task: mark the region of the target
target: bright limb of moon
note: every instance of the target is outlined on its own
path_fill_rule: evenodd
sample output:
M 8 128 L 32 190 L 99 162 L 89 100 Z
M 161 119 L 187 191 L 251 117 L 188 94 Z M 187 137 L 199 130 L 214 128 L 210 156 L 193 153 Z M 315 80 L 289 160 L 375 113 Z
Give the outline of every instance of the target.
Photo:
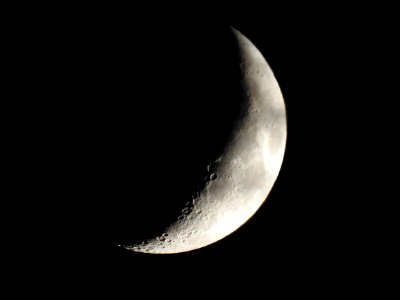
M 207 246 L 229 235 L 250 219 L 266 199 L 279 173 L 283 159 L 285 149 L 287 130 L 285 104 L 279 86 L 271 69 L 259 50 L 243 35 L 235 29 L 231 29 L 238 45 L 242 77 L 243 99 L 241 116 L 237 121 L 229 142 L 220 157 L 214 162 L 216 171 L 210 176 L 203 190 L 183 208 L 182 213 L 174 223 L 167 227 L 162 235 L 146 241 L 141 244 L 124 247 L 133 251 L 156 254 L 163 254 L 185 252 Z

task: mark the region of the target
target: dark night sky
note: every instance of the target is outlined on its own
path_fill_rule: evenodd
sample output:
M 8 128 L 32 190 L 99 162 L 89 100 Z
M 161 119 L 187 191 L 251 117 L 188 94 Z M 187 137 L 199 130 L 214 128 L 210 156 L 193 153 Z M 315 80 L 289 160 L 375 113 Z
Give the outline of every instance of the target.
M 334 191 L 327 191 L 319 172 L 333 162 L 326 162 L 321 150 L 326 146 L 326 138 L 319 136 L 315 123 L 324 117 L 318 110 L 328 109 L 323 101 L 330 101 L 325 90 L 328 78 L 321 78 L 319 69 L 332 66 L 323 55 L 326 39 L 302 25 L 288 25 L 284 15 L 271 16 L 275 13 L 258 18 L 242 17 L 240 13 L 230 16 L 218 15 L 211 18 L 170 17 L 150 18 L 144 21 L 116 17 L 104 40 L 103 30 L 89 42 L 88 49 L 96 49 L 98 41 L 105 41 L 103 48 L 96 54 L 88 53 L 90 73 L 93 64 L 99 67 L 99 79 L 89 83 L 101 88 L 102 92 L 85 104 L 84 120 L 89 113 L 95 119 L 89 128 L 99 135 L 84 135 L 83 142 L 88 144 L 88 173 L 96 175 L 82 185 L 85 191 L 90 184 L 79 218 L 86 228 L 90 229 L 83 238 L 84 250 L 80 259 L 91 261 L 87 276 L 95 274 L 104 280 L 118 283 L 123 278 L 136 289 L 149 281 L 159 284 L 172 277 L 190 281 L 202 278 L 196 270 L 212 273 L 207 280 L 215 281 L 220 277 L 248 276 L 251 283 L 255 271 L 261 272 L 264 280 L 272 282 L 287 276 L 300 276 L 305 268 L 316 272 L 334 263 L 331 226 L 327 220 L 332 217 L 324 197 Z M 288 110 L 288 144 L 282 171 L 267 201 L 247 224 L 220 242 L 194 252 L 167 256 L 152 256 L 124 251 L 115 245 L 137 241 L 166 223 L 191 195 L 209 160 L 222 147 L 234 114 L 239 92 L 232 83 L 236 75 L 232 46 L 226 36 L 229 23 L 243 32 L 262 52 L 272 67 L 281 86 Z M 99 142 L 103 147 L 96 151 Z
M 130 296 L 132 292 L 170 296 L 192 290 L 194 294 L 207 292 L 210 286 L 233 292 L 242 287 L 254 287 L 258 291 L 288 292 L 287 286 L 297 289 L 312 289 L 309 285 L 335 289 L 328 277 L 336 271 L 344 278 L 363 268 L 359 242 L 366 234 L 354 217 L 364 207 L 355 191 L 354 170 L 361 166 L 360 152 L 353 146 L 355 133 L 360 133 L 362 121 L 351 125 L 354 114 L 360 112 L 361 101 L 367 101 L 359 91 L 367 83 L 355 73 L 366 69 L 358 54 L 369 31 L 362 26 L 349 26 L 352 15 L 342 10 L 314 13 L 310 11 L 289 17 L 287 8 L 260 5 L 252 7 L 234 7 L 228 10 L 173 9 L 157 14 L 150 10 L 97 7 L 74 9 L 61 9 L 25 28 L 27 45 L 33 50 L 27 61 L 44 72 L 39 84 L 31 88 L 45 99 L 34 108 L 44 115 L 40 122 L 41 133 L 32 142 L 49 144 L 40 153 L 48 163 L 41 182 L 50 187 L 32 208 L 41 210 L 37 232 L 44 232 L 46 250 L 34 252 L 29 257 L 39 265 L 48 265 L 49 282 L 59 291 L 72 292 L 81 287 L 91 293 Z M 202 249 L 177 255 L 148 255 L 126 251 L 116 245 L 140 240 L 149 233 L 155 232 L 192 194 L 210 159 L 223 147 L 236 113 L 240 93 L 234 83 L 238 76 L 233 47 L 228 37 L 228 25 L 234 26 L 253 42 L 269 63 L 280 85 L 287 106 L 288 134 L 286 153 L 280 174 L 266 202 L 246 224 L 225 239 Z

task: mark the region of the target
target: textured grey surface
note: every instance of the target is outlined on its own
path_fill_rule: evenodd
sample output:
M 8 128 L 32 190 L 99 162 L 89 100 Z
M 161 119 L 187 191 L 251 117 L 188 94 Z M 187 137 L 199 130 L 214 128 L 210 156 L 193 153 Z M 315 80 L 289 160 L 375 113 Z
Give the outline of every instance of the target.
M 124 247 L 131 250 L 148 253 L 176 253 L 194 250 L 211 244 L 227 236 L 246 222 L 258 209 L 266 199 L 278 175 L 283 159 L 286 141 L 286 112 L 281 91 L 272 71 L 262 55 L 252 43 L 238 31 L 233 29 L 233 33 L 238 43 L 242 76 L 243 100 L 242 111 L 226 148 L 220 156 L 210 163 L 211 168 L 204 189 L 187 202 L 186 207 L 182 208 L 182 213 L 173 224 L 168 225 L 162 235 L 145 241 L 142 244 Z

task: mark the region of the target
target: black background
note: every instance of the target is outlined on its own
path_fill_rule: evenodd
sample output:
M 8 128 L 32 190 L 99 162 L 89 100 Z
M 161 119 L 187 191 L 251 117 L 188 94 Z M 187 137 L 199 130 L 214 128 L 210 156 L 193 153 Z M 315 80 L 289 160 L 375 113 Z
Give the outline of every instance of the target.
M 373 107 L 379 110 L 378 99 L 368 87 L 376 83 L 366 57 L 360 54 L 382 38 L 374 33 L 374 24 L 367 16 L 342 8 L 319 8 L 317 13 L 305 7 L 297 14 L 298 7 L 277 7 L 267 4 L 253 7 L 235 7 L 220 9 L 157 7 L 157 13 L 153 9 L 99 6 L 52 8 L 50 13 L 33 14 L 21 28 L 22 46 L 17 51 L 28 78 L 34 78 L 27 89 L 33 100 L 23 106 L 32 126 L 24 126 L 28 152 L 21 150 L 29 171 L 24 176 L 34 179 L 27 190 L 36 200 L 24 204 L 29 222 L 23 229 L 27 234 L 26 246 L 32 250 L 21 255 L 35 266 L 21 266 L 22 273 L 32 279 L 40 268 L 46 276 L 37 287 L 64 294 L 82 289 L 89 294 L 109 295 L 186 296 L 208 293 L 214 288 L 233 293 L 247 289 L 268 294 L 272 292 L 331 291 L 354 284 L 353 277 L 373 268 L 372 263 L 366 264 L 366 248 L 372 249 L 374 225 L 365 221 L 365 211 L 373 205 L 359 192 L 370 181 L 354 179 L 361 173 L 373 172 L 358 144 L 376 135 L 375 129 L 369 126 L 372 117 L 364 110 Z M 150 255 L 131 252 L 116 246 L 134 242 L 158 231 L 161 225 L 169 222 L 198 187 L 208 163 L 223 146 L 238 110 L 240 91 L 234 83 L 240 78 L 235 60 L 235 46 L 228 37 L 230 24 L 238 29 L 256 45 L 271 66 L 281 87 L 287 109 L 288 133 L 286 153 L 280 174 L 266 202 L 246 224 L 221 241 L 196 251 L 173 255 Z

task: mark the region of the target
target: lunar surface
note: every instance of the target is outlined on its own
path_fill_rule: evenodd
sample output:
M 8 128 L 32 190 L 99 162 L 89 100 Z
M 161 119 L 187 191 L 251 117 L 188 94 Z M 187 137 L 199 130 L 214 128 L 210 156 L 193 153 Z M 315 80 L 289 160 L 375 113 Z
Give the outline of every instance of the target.
M 241 84 L 243 91 L 241 112 L 230 138 L 229 142 L 223 152 L 211 162 L 208 167 L 209 173 L 203 190 L 189 199 L 174 223 L 167 225 L 161 235 L 147 240 L 142 243 L 123 247 L 134 251 L 155 254 L 169 254 L 189 251 L 209 245 L 225 237 L 233 232 L 246 222 L 259 208 L 266 199 L 278 175 L 283 159 L 286 141 L 286 111 L 281 91 L 272 71 L 263 56 L 251 42 L 237 30 L 232 29 L 239 51 L 239 61 L 242 74 Z

